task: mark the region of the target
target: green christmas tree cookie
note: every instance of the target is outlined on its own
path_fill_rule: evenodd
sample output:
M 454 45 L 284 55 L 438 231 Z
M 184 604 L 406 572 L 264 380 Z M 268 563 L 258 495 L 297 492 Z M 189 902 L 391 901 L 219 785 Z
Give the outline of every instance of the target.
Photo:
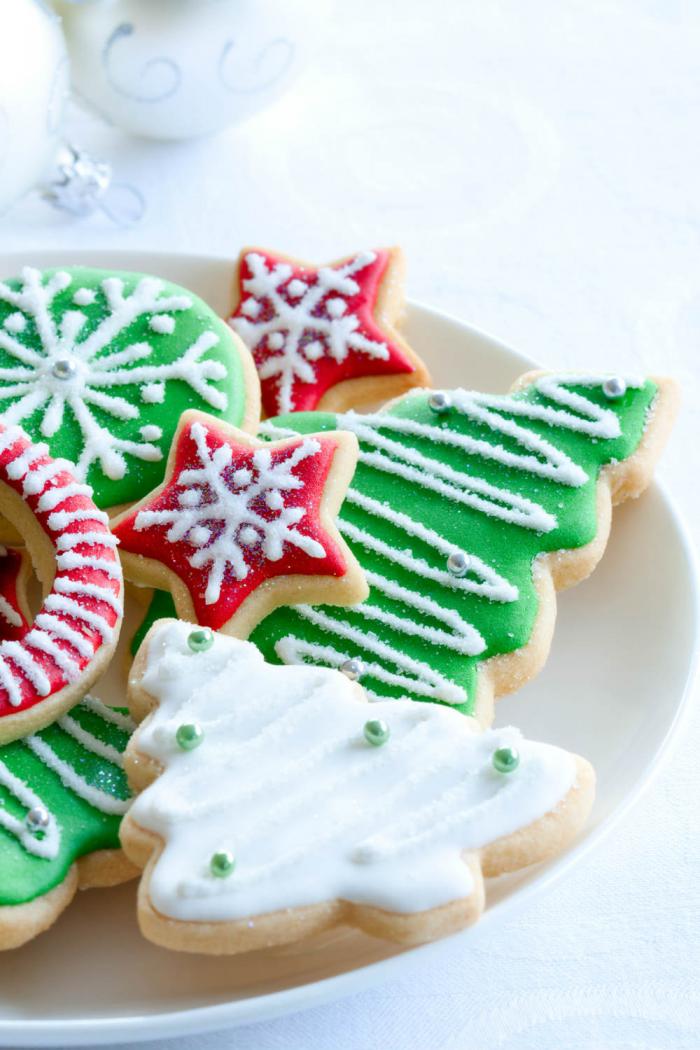
M 53 457 L 63 457 L 76 464 L 78 477 L 92 485 L 97 505 L 104 508 L 139 499 L 162 480 L 168 450 L 180 415 L 187 408 L 200 408 L 247 430 L 257 426 L 258 398 L 256 382 L 243 344 L 206 304 L 187 290 L 151 276 L 78 268 L 40 272 L 28 267 L 19 278 L 0 283 L 0 410 L 6 423 L 20 423 L 34 441 L 46 441 Z
M 493 696 L 516 688 L 539 669 L 547 654 L 553 626 L 554 588 L 572 584 L 590 572 L 602 554 L 608 536 L 610 504 L 640 493 L 647 483 L 673 416 L 676 390 L 669 381 L 533 375 L 511 395 L 497 396 L 461 391 L 410 394 L 383 412 L 368 415 L 307 413 L 279 417 L 261 425 L 267 437 L 345 428 L 355 433 L 361 446 L 356 473 L 340 514 L 339 528 L 367 574 L 372 593 L 364 603 L 351 608 L 297 606 L 278 609 L 257 627 L 251 638 L 270 661 L 338 666 L 360 680 L 370 697 L 446 702 L 486 723 L 491 719 Z
M 134 726 L 126 713 L 107 707 L 94 697 L 86 696 L 77 707 L 45 730 L 0 748 L 0 949 L 23 943 L 50 924 L 69 902 L 78 886 L 114 884 L 132 873 L 119 851 L 119 827 L 130 800 L 130 791 L 122 766 L 122 755 Z

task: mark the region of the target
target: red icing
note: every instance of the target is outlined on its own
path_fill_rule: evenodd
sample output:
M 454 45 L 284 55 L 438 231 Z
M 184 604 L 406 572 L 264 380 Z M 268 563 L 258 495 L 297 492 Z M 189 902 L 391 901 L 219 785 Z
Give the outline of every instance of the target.
M 292 404 L 288 406 L 280 402 L 280 377 L 261 378 L 262 403 L 266 416 L 272 416 L 289 411 L 306 411 L 315 409 L 326 391 L 340 382 L 358 377 L 403 374 L 413 372 L 414 365 L 401 347 L 390 341 L 375 319 L 374 314 L 380 285 L 390 260 L 389 251 L 377 251 L 374 260 L 352 275 L 352 279 L 359 287 L 358 293 L 341 295 L 347 306 L 343 319 L 355 317 L 359 323 L 355 331 L 374 343 L 383 344 L 389 353 L 385 361 L 352 348 L 342 362 L 328 355 L 328 339 L 309 326 L 299 340 L 300 347 L 319 340 L 324 346 L 324 356 L 308 363 L 316 376 L 313 382 L 295 378 L 292 388 Z M 268 296 L 259 296 L 245 287 L 252 276 L 249 259 L 251 254 L 263 256 L 268 270 L 281 263 L 289 266 L 289 274 L 279 286 L 280 295 L 287 306 L 295 307 L 300 301 L 288 294 L 290 282 L 301 279 L 308 285 L 315 283 L 320 269 L 292 265 L 273 254 L 257 250 L 242 257 L 239 273 L 240 304 L 230 320 L 242 319 L 247 328 L 243 332 L 235 323 L 231 325 L 241 334 L 252 353 L 258 370 L 270 360 L 280 356 L 281 350 L 270 347 L 268 335 L 256 336 L 256 325 L 270 321 L 279 312 Z M 312 316 L 328 319 L 327 302 L 339 293 L 331 291 L 325 293 L 311 311 Z M 242 305 L 253 297 L 262 305 L 261 312 L 253 318 L 247 315 Z M 323 269 L 340 270 L 343 264 Z
M 16 640 L 22 637 L 28 629 L 29 625 L 21 609 L 18 594 L 18 580 L 22 565 L 22 555 L 17 549 L 7 549 L 4 554 L 0 554 L 0 594 L 21 621 L 19 625 L 10 622 L 0 610 L 0 640 L 8 639 Z
M 183 471 L 200 469 L 202 465 L 190 423 L 178 433 L 173 467 L 163 487 L 115 525 L 114 534 L 118 537 L 121 549 L 159 562 L 175 573 L 189 590 L 198 623 L 218 630 L 231 619 L 246 598 L 268 579 L 288 575 L 343 576 L 348 569 L 341 549 L 324 528 L 320 519 L 321 502 L 337 444 L 333 438 L 313 435 L 320 450 L 295 466 L 291 473 L 302 482 L 302 487 L 284 492 L 284 508 L 304 507 L 305 513 L 296 529 L 320 543 L 326 554 L 322 557 L 314 557 L 295 546 L 284 544 L 280 560 L 269 560 L 260 543 L 250 546 L 240 546 L 248 571 L 244 579 L 237 579 L 231 564 L 227 564 L 218 600 L 208 603 L 205 598 L 210 567 L 193 568 L 191 560 L 199 548 L 185 538 L 174 540 L 167 538 L 172 523 L 158 523 L 136 528 L 136 517 L 145 511 L 181 511 L 180 495 L 188 487 L 179 481 Z M 232 462 L 222 470 L 221 475 L 231 492 L 241 491 L 241 486 L 234 481 L 233 475 L 244 468 L 255 474 L 253 458 L 257 448 L 236 443 L 212 421 L 206 420 L 206 446 L 211 452 L 225 445 L 233 450 Z M 284 461 L 309 438 L 262 446 L 271 454 L 272 465 Z M 210 546 L 221 534 L 226 526 L 215 519 L 205 519 L 199 522 L 211 530 Z M 264 520 L 273 521 L 277 514 L 261 500 L 253 505 Z M 207 484 L 202 502 L 209 505 L 215 497 Z
M 109 636 L 119 620 L 119 614 L 108 602 L 80 591 L 60 595 L 61 583 L 96 585 L 108 592 L 120 607 L 122 600 L 121 571 L 105 516 L 87 495 L 70 495 L 43 511 L 39 509 L 41 497 L 54 489 L 77 483 L 68 466 L 57 470 L 34 492 L 24 490 L 32 476 L 46 468 L 59 466 L 52 458 L 35 446 L 19 427 L 8 428 L 0 422 L 0 483 L 17 493 L 30 510 L 51 542 L 57 554 L 61 553 L 61 537 L 67 534 L 93 534 L 93 538 L 69 548 L 76 554 L 102 559 L 114 567 L 116 577 L 103 570 L 92 567 L 57 568 L 51 591 L 37 615 L 34 626 L 39 626 L 42 615 L 48 614 L 80 636 L 85 651 L 81 652 L 70 642 L 59 637 L 49 625 L 41 626 L 41 632 L 74 664 L 69 673 L 48 653 L 32 644 L 37 632 L 33 629 L 19 633 L 20 641 L 14 641 L 6 633 L 0 643 L 0 718 L 34 707 L 76 681 L 90 665 L 103 644 L 102 631 L 80 618 L 80 609 L 95 617 Z M 87 510 L 89 518 L 66 525 L 52 522 L 52 514 Z M 32 680 L 24 663 L 29 663 L 48 679 L 49 689 L 42 692 Z M 71 613 L 49 607 L 56 598 L 76 603 Z M 8 680 L 12 682 L 17 691 L 12 702 Z M 22 464 L 21 456 L 29 452 L 29 458 Z

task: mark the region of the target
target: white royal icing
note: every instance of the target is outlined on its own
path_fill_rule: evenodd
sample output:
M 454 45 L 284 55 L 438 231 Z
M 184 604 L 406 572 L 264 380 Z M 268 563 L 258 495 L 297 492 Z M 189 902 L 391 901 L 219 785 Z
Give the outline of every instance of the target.
M 18 610 L 12 604 L 5 595 L 0 594 L 0 620 L 2 620 L 11 627 L 17 628 L 21 628 L 23 624 L 23 620 Z M 0 545 L 0 559 L 8 556 L 8 551 L 4 546 Z
M 96 300 L 96 293 L 94 290 L 86 288 L 78 288 L 73 296 L 73 304 L 79 306 L 88 306 L 93 304 Z
M 168 525 L 167 540 L 172 543 L 184 541 L 196 549 L 188 560 L 194 569 L 208 568 L 205 600 L 209 605 L 218 602 L 224 577 L 229 568 L 236 580 L 244 580 L 249 573 L 251 552 L 261 552 L 266 560 L 277 561 L 283 557 L 285 546 L 294 546 L 313 558 L 323 558 L 327 554 L 322 544 L 296 528 L 306 515 L 305 507 L 285 505 L 285 492 L 298 492 L 305 484 L 293 471 L 300 463 L 319 454 L 322 446 L 313 438 L 305 438 L 283 458 L 273 458 L 270 449 L 263 447 L 255 450 L 250 465 L 231 472 L 233 453 L 231 446 L 224 442 L 211 451 L 207 443 L 208 430 L 201 422 L 194 422 L 189 432 L 196 446 L 200 467 L 183 470 L 176 480 L 179 494 L 177 507 L 170 509 L 144 509 L 136 515 L 134 526 L 138 532 L 156 526 Z M 255 508 L 263 501 L 275 517 L 264 516 Z
M 471 720 L 447 708 L 408 701 L 367 705 L 344 674 L 324 668 L 268 666 L 255 646 L 217 633 L 208 652 L 195 655 L 186 644 L 192 625 L 172 621 L 153 628 L 141 686 L 156 699 L 157 707 L 138 731 L 136 750 L 160 763 L 162 774 L 136 800 L 131 814 L 138 825 L 159 834 L 165 845 L 151 873 L 149 891 L 154 907 L 164 915 L 183 920 L 229 920 L 341 898 L 408 914 L 469 896 L 475 887 L 462 851 L 476 850 L 533 822 L 556 807 L 575 784 L 575 758 L 552 746 L 524 741 L 514 729 L 477 733 Z M 518 771 L 506 776 L 493 771 L 493 750 L 515 744 L 521 753 Z M 204 742 L 194 751 L 180 751 L 174 739 L 179 724 L 195 722 L 203 728 Z M 366 743 L 362 730 L 368 718 L 384 718 L 391 730 L 390 740 L 377 749 Z M 208 867 L 213 852 L 229 849 L 237 859 L 234 873 L 226 879 L 213 877 Z
M 0 595 L 0 619 L 4 620 L 10 627 L 20 628 L 23 622 L 21 616 L 4 595 Z
M 277 262 L 270 267 L 262 255 L 253 252 L 244 257 L 252 277 L 243 281 L 244 298 L 241 309 L 244 315 L 231 318 L 230 324 L 253 351 L 264 345 L 275 352 L 257 365 L 260 379 L 278 378 L 277 411 L 283 413 L 294 410 L 293 389 L 296 382 L 314 384 L 317 378 L 314 363 L 325 357 L 341 364 L 352 350 L 372 358 L 386 361 L 390 353 L 385 343 L 372 340 L 358 331 L 361 322 L 348 308 L 347 299 L 358 294 L 360 287 L 354 277 L 375 261 L 376 253 L 367 251 L 359 254 L 339 268 L 325 267 L 307 275 L 305 280 L 291 279 L 293 270 L 289 263 Z M 264 301 L 272 306 L 272 316 L 258 321 Z
M 76 680 L 103 643 L 111 643 L 123 609 L 122 580 L 115 538 L 110 532 L 107 516 L 93 504 L 89 487 L 74 481 L 70 464 L 49 460 L 46 446 L 32 444 L 26 434 L 17 427 L 5 427 L 0 421 L 0 447 L 7 457 L 0 472 L 5 478 L 5 484 L 19 485 L 23 494 L 36 500 L 36 514 L 46 515 L 43 526 L 56 551 L 56 576 L 31 631 L 21 640 L 0 641 L 0 688 L 4 690 L 10 707 L 19 707 L 24 699 L 22 686 L 25 681 L 37 697 L 48 697 Z M 67 643 L 72 651 L 67 650 L 60 643 Z
M 447 559 L 458 550 L 432 528 L 411 519 L 399 509 L 350 487 L 336 524 L 345 538 L 386 562 L 387 572 L 369 572 L 370 596 L 365 602 L 347 609 L 321 609 L 303 605 L 294 607 L 301 617 L 323 631 L 324 642 L 314 643 L 292 633 L 277 641 L 274 649 L 281 660 L 288 664 L 317 663 L 338 668 L 353 655 L 343 643 L 360 647 L 366 678 L 401 690 L 402 697 L 428 699 L 459 705 L 469 699 L 464 688 L 376 633 L 381 624 L 404 636 L 413 636 L 454 652 L 477 656 L 486 647 L 483 637 L 450 607 L 452 593 L 473 593 L 503 604 L 518 601 L 518 588 L 469 551 L 469 536 L 465 536 L 463 553 L 470 568 L 461 578 L 447 571 Z M 534 386 L 551 404 L 540 404 L 463 390 L 444 392 L 452 406 L 447 410 L 475 421 L 510 442 L 507 448 L 443 426 L 444 415 L 437 411 L 428 423 L 389 413 L 359 414 L 352 412 L 337 415 L 337 427 L 355 432 L 360 444 L 359 462 L 376 474 L 378 490 L 387 473 L 457 505 L 463 504 L 489 517 L 545 534 L 558 526 L 556 515 L 503 485 L 486 482 L 467 469 L 475 457 L 573 488 L 586 484 L 587 476 L 580 466 L 552 442 L 527 426 L 529 420 L 587 435 L 593 440 L 613 439 L 621 435 L 618 414 L 567 388 L 600 388 L 606 376 L 545 375 L 535 380 Z M 451 449 L 465 454 L 465 470 L 460 470 L 439 461 L 440 452 Z M 268 421 L 261 423 L 260 432 L 271 438 L 290 437 L 296 432 Z M 424 581 L 439 583 L 444 589 L 444 603 L 437 604 L 425 595 Z M 389 576 L 395 568 L 409 571 L 415 579 L 410 587 L 398 587 Z M 391 525 L 397 537 L 391 544 L 377 538 L 375 524 Z M 389 615 L 375 603 L 378 596 L 394 598 L 396 611 Z M 413 540 L 425 547 L 424 558 L 408 548 Z M 626 386 L 639 388 L 644 380 L 626 376 Z M 353 510 L 359 510 L 366 525 L 362 526 Z M 378 695 L 368 689 L 371 700 Z
M 4 787 L 26 811 L 24 817 L 12 815 L 0 802 L 0 827 L 14 835 L 27 852 L 47 860 L 58 856 L 61 845 L 61 830 L 58 818 L 51 811 L 41 793 L 41 784 L 35 783 L 31 787 L 13 773 L 0 758 L 0 786 Z M 47 768 L 58 776 L 66 788 L 104 814 L 121 815 L 129 808 L 130 800 L 121 799 L 98 786 L 87 781 L 80 771 L 80 758 L 70 763 L 61 758 L 52 744 L 42 735 L 27 736 L 21 743 Z M 56 726 L 79 744 L 84 751 L 100 757 L 118 767 L 123 769 L 123 755 L 117 748 L 105 742 L 82 726 L 72 713 L 59 719 Z M 88 695 L 79 703 L 78 710 L 84 709 L 99 717 L 101 721 L 115 725 L 126 733 L 133 733 L 134 725 L 129 717 L 106 706 L 98 698 Z M 39 835 L 26 824 L 26 812 L 35 808 L 41 808 L 47 812 L 49 822 Z
M 22 287 L 16 291 L 0 281 L 0 301 L 18 307 L 0 330 L 0 346 L 14 361 L 0 368 L 0 402 L 16 399 L 2 411 L 6 424 L 20 423 L 38 411 L 42 413 L 41 433 L 51 439 L 63 425 L 66 405 L 70 408 L 82 434 L 82 450 L 73 471 L 83 480 L 95 462 L 109 479 L 121 479 L 127 471 L 126 453 L 144 461 L 159 461 L 163 454 L 151 437 L 143 436 L 142 442 L 118 438 L 103 421 L 104 415 L 120 421 L 139 418 L 139 404 L 120 395 L 120 388 L 137 386 L 143 404 L 163 402 L 167 380 L 182 380 L 211 407 L 223 412 L 227 406 L 227 396 L 212 383 L 226 376 L 224 364 L 203 357 L 220 339 L 214 331 L 204 332 L 175 360 L 161 364 L 149 363 L 153 348 L 145 342 L 135 342 L 116 350 L 113 342 L 139 318 L 150 315 L 149 328 L 158 335 L 172 334 L 176 323 L 172 315 L 189 310 L 193 303 L 187 296 L 163 294 L 164 283 L 152 277 L 141 278 L 131 294 L 125 296 L 123 280 L 110 276 L 100 283 L 108 312 L 94 329 L 86 331 L 88 315 L 80 309 L 67 310 L 58 320 L 53 313 L 55 298 L 71 284 L 71 274 L 58 272 L 42 283 L 41 272 L 27 266 L 22 272 Z M 39 350 L 21 340 L 26 327 L 11 318 L 31 318 L 41 341 Z M 76 307 L 89 307 L 96 300 L 94 291 L 77 287 L 72 299 Z M 68 378 L 57 378 L 52 371 L 53 363 L 68 360 L 74 371 Z

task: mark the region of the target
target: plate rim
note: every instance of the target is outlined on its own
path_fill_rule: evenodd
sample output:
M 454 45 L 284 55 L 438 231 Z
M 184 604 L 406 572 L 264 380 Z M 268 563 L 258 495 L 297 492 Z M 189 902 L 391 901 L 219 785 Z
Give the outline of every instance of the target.
M 214 1004 L 140 1015 L 60 1020 L 0 1020 L 0 1045 L 9 1047 L 123 1044 L 134 1040 L 145 1041 L 210 1032 L 294 1013 L 360 992 L 372 985 L 391 978 L 394 971 L 416 967 L 440 950 L 445 938 L 328 978 L 266 994 Z M 665 485 L 656 479 L 649 488 L 656 490 L 672 520 L 680 549 L 688 569 L 688 584 L 693 622 L 693 638 L 684 685 L 671 723 L 630 790 L 597 827 L 548 866 L 539 877 L 490 907 L 475 926 L 451 936 L 450 941 L 483 936 L 495 923 L 504 920 L 514 909 L 526 907 L 601 843 L 639 801 L 665 766 L 674 742 L 689 717 L 694 686 L 700 660 L 700 597 L 698 560 L 687 523 Z M 30 257 L 67 257 L 79 265 L 102 265 L 113 270 L 115 258 L 145 258 L 232 266 L 234 262 L 226 256 L 125 248 L 92 250 L 83 248 L 66 252 L 56 249 L 22 253 L 0 251 L 0 262 L 21 265 Z M 528 356 L 448 312 L 442 311 L 415 300 L 407 301 L 409 311 L 450 324 L 479 344 L 496 348 L 523 370 L 537 366 Z

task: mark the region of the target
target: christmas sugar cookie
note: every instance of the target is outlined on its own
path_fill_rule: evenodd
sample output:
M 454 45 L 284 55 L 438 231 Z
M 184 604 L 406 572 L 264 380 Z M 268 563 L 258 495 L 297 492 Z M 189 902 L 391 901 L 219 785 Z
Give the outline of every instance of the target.
M 266 415 L 323 408 L 333 410 L 382 402 L 413 387 L 429 384 L 426 368 L 399 333 L 396 326 L 403 311 L 403 257 L 398 249 L 364 251 L 335 263 L 319 267 L 260 249 L 245 249 L 241 254 L 234 284 L 236 300 L 230 324 L 251 350 L 261 382 L 263 406 Z
M 88 695 L 76 707 L 42 732 L 0 747 L 0 950 L 19 946 L 45 930 L 69 904 L 77 889 L 113 885 L 133 876 L 134 870 L 120 850 L 118 829 L 131 797 L 121 758 L 134 725 L 125 712 L 110 708 Z
M 357 439 L 350 433 L 296 436 L 266 445 L 203 413 L 187 412 L 182 416 L 173 443 L 163 485 L 112 522 L 128 580 L 171 591 L 179 616 L 207 627 L 245 636 L 262 617 L 279 605 L 289 601 L 356 602 L 368 594 L 363 574 L 333 522 L 357 462 Z
M 254 429 L 258 418 L 258 386 L 250 357 L 240 340 L 200 299 L 184 289 L 152 276 L 77 268 L 42 272 L 27 267 L 19 278 L 0 283 L 0 409 L 7 424 L 21 424 L 35 441 L 47 441 L 52 455 L 73 461 L 77 478 L 92 485 L 96 504 L 104 509 L 138 499 L 160 482 L 177 420 L 185 408 L 202 408 L 246 429 Z
M 555 613 L 554 592 L 587 576 L 601 557 L 609 534 L 612 504 L 639 495 L 649 481 L 675 412 L 676 392 L 670 381 L 534 374 L 524 377 L 509 396 L 495 396 L 466 391 L 412 393 L 379 414 L 299 414 L 263 423 L 262 432 L 277 440 L 289 434 L 344 429 L 356 435 L 360 446 L 359 463 L 339 516 L 338 527 L 365 571 L 370 588 L 369 599 L 347 610 L 300 605 L 275 611 L 251 636 L 268 660 L 340 667 L 358 677 L 371 699 L 409 698 L 450 704 L 489 723 L 493 697 L 520 687 L 540 668 L 548 653 Z
M 196 952 L 233 953 L 294 941 L 335 925 L 353 925 L 377 936 L 405 943 L 425 942 L 452 932 L 478 919 L 484 903 L 483 876 L 514 870 L 561 851 L 577 833 L 591 808 L 594 776 L 585 760 L 551 746 L 527 741 L 511 728 L 479 734 L 473 721 L 448 708 L 402 700 L 367 704 L 360 687 L 335 670 L 312 667 L 273 667 L 251 643 L 212 633 L 203 652 L 199 631 L 182 622 L 161 620 L 152 628 L 135 662 L 130 683 L 130 702 L 136 718 L 145 718 L 127 749 L 126 770 L 138 794 L 121 828 L 125 853 L 144 870 L 138 897 L 139 922 L 146 937 L 169 948 Z
M 52 459 L 45 444 L 33 444 L 21 428 L 7 424 L 0 418 L 0 515 L 8 520 L 25 539 L 37 576 L 48 592 L 30 630 L 17 627 L 15 638 L 6 632 L 0 643 L 0 743 L 8 742 L 49 724 L 79 700 L 109 662 L 117 641 L 123 610 L 123 592 L 121 568 L 105 513 L 93 504 L 90 487 L 76 480 L 69 462 Z

